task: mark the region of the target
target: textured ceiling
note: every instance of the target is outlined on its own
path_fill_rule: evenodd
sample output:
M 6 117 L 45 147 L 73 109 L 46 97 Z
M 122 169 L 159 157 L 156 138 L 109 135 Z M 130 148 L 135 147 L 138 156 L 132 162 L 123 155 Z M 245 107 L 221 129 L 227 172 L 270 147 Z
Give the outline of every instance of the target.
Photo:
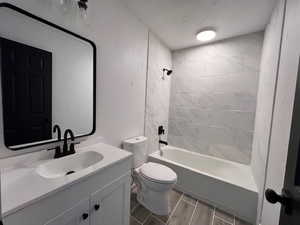
M 201 44 L 195 37 L 196 32 L 206 27 L 214 27 L 217 31 L 217 38 L 214 40 L 218 40 L 249 33 L 264 30 L 268 22 L 275 4 L 277 0 L 123 0 L 129 9 L 147 25 L 148 25 L 153 32 L 156 33 L 165 44 L 173 50 L 189 47 Z

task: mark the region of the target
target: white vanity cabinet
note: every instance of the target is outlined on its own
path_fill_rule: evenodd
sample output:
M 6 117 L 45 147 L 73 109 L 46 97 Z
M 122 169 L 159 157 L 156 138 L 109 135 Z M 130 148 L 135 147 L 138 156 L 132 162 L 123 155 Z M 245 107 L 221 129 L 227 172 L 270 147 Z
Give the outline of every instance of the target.
M 64 186 L 50 193 L 46 193 L 42 198 L 35 200 L 5 215 L 3 219 L 5 225 L 129 225 L 130 215 L 130 197 L 131 175 L 131 156 L 124 159 L 80 179 L 67 186 Z
M 108 186 L 103 189 L 92 194 L 91 199 L 91 225 L 128 225 L 129 212 L 130 204 L 130 197 L 126 193 L 130 192 L 130 182 L 120 180 Z
M 51 220 L 43 225 L 128 225 L 129 211 L 129 204 L 128 191 L 130 191 L 130 180 L 122 178 L 96 192 L 91 195 L 90 199 L 86 199 L 82 201 L 74 207 L 68 210 L 57 217 Z
M 80 203 L 69 210 L 68 210 L 55 218 L 44 224 L 45 225 L 90 225 L 89 212 L 89 199 L 86 199 L 80 202 Z

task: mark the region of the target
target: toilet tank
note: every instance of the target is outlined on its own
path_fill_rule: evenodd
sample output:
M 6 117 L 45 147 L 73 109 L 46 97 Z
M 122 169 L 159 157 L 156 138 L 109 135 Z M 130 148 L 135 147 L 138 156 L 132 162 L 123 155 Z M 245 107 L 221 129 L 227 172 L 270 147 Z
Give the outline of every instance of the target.
M 133 163 L 133 167 L 136 168 L 140 166 L 145 163 L 146 163 L 148 155 L 147 152 L 147 138 L 143 136 L 138 136 L 140 137 L 129 138 L 131 139 L 124 140 L 122 145 L 124 150 L 126 150 L 132 153 L 133 153 L 134 162 Z

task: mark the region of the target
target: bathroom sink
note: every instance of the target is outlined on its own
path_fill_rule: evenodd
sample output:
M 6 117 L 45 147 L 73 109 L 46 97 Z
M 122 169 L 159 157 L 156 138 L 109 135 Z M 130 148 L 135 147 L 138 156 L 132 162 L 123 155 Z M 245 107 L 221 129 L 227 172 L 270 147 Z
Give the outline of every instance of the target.
M 36 172 L 42 177 L 50 179 L 63 177 L 80 171 L 88 168 L 98 163 L 103 160 L 103 155 L 100 153 L 93 151 L 85 151 L 87 152 L 77 153 L 72 155 L 57 159 L 54 159 L 50 161 L 40 165 L 36 168 Z

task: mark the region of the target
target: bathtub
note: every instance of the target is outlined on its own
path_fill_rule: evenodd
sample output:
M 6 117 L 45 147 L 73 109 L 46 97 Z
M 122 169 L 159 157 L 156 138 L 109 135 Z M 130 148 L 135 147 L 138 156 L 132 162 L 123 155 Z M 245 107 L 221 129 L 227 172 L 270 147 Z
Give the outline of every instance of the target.
M 162 149 L 163 155 L 161 157 L 158 151 L 149 156 L 149 161 L 160 163 L 172 168 L 178 174 L 178 181 L 175 188 L 196 198 L 202 201 L 204 201 L 216 207 L 233 214 L 251 223 L 255 224 L 256 219 L 258 195 L 257 188 L 251 170 L 250 166 L 245 165 L 213 157 L 192 152 L 179 148 L 171 146 L 168 146 Z

